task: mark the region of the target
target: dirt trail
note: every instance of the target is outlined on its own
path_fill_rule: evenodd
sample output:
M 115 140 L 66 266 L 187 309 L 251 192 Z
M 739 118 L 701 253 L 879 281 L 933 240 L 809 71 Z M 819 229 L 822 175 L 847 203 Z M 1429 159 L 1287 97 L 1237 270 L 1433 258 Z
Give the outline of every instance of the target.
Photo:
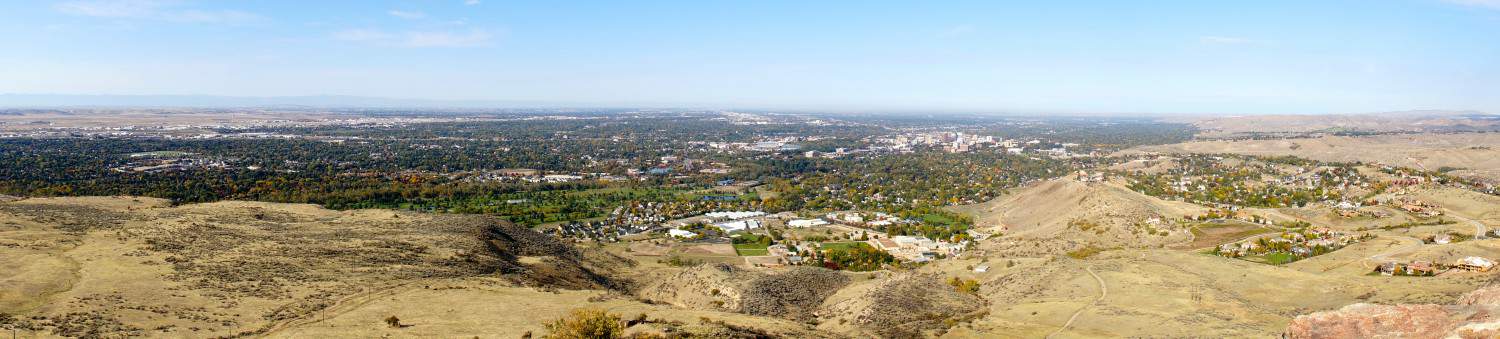
M 1073 313 L 1066 323 L 1057 330 L 1047 336 L 1047 338 L 1052 338 L 1057 335 L 1066 330 L 1073 324 L 1082 313 L 1092 307 L 1097 305 L 1102 302 L 1104 298 L 1108 296 L 1108 287 L 1104 280 L 1095 273 L 1091 267 L 1086 266 L 1085 269 L 1099 284 L 1100 292 L 1099 296 L 1091 303 L 1082 307 Z
M 260 336 L 267 337 L 289 328 L 321 322 L 331 316 L 336 316 L 365 305 L 384 297 L 394 295 L 406 289 L 412 283 L 404 283 L 354 294 L 340 299 L 320 310 L 303 314 L 298 317 L 279 321 L 269 325 Z
M 1410 237 L 1401 236 L 1395 238 L 1406 240 L 1410 240 L 1412 243 L 1406 246 L 1394 249 L 1373 255 L 1368 258 L 1370 260 L 1382 261 L 1389 256 L 1412 250 L 1423 245 L 1423 241 L 1419 239 Z

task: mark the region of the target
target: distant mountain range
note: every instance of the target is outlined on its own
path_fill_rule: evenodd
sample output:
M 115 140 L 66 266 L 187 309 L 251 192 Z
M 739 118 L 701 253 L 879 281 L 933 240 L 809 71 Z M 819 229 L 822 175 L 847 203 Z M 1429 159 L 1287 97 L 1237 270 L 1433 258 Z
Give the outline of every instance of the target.
M 1415 110 L 1407 111 L 1355 114 L 1301 115 L 1255 115 L 1215 117 L 1199 119 L 1191 122 L 1204 131 L 1201 136 L 1220 137 L 1229 137 L 1268 134 L 1342 133 L 1346 134 L 1402 132 L 1467 132 L 1500 130 L 1500 116 L 1476 111 Z

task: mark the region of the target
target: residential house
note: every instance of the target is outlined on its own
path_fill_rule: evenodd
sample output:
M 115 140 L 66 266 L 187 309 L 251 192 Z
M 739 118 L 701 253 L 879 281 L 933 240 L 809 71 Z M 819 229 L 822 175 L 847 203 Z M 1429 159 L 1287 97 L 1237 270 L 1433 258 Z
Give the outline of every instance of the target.
M 1487 258 L 1471 256 L 1458 260 L 1455 266 L 1462 269 L 1474 271 L 1487 271 L 1491 269 L 1496 265 L 1495 261 Z
M 1399 266 L 1395 261 L 1383 263 L 1376 267 L 1376 271 L 1383 275 L 1387 276 L 1391 276 L 1395 274 L 1399 268 Z
M 1426 275 L 1432 275 L 1436 273 L 1436 269 L 1432 263 L 1427 261 L 1414 261 L 1406 266 L 1406 275 L 1415 275 L 1419 276 Z

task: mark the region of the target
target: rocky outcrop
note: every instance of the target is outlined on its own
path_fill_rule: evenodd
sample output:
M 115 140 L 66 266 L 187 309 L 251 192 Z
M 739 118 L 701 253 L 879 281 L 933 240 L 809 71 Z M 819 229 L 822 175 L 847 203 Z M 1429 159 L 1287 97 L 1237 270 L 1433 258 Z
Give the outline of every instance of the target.
M 456 223 L 467 223 L 468 229 L 475 231 L 482 244 L 475 252 L 482 255 L 473 256 L 471 260 L 486 264 L 490 270 L 517 281 L 528 284 L 573 289 L 609 289 L 622 290 L 628 287 L 628 281 L 618 278 L 620 269 L 632 266 L 633 262 L 600 250 L 576 247 L 550 236 L 502 220 L 473 218 L 468 218 Z
M 882 280 L 869 288 L 840 294 L 826 303 L 818 312 L 820 319 L 842 323 L 851 323 L 876 337 L 889 338 L 921 337 L 924 331 L 949 328 L 951 323 L 983 311 L 986 302 L 974 295 L 957 291 L 939 276 L 931 274 L 903 273 Z
M 740 309 L 741 313 L 764 316 L 770 316 L 798 320 L 809 318 L 816 309 L 829 296 L 849 283 L 850 279 L 835 271 L 814 267 L 793 267 L 786 271 L 752 280 L 745 284 Z
M 1318 312 L 1297 317 L 1289 324 L 1286 333 L 1289 338 L 1495 338 L 1500 332 L 1500 287 L 1487 287 L 1466 294 L 1454 305 L 1421 304 L 1417 305 L 1380 305 L 1364 303 L 1349 305 L 1337 310 Z
M 1436 305 L 1380 305 L 1361 303 L 1346 306 L 1336 311 L 1325 311 L 1297 317 L 1289 326 L 1287 331 L 1290 337 L 1295 338 L 1437 338 L 1458 325 L 1463 319 L 1455 319 L 1455 313 L 1444 306 Z
M 1492 286 L 1479 289 L 1466 294 L 1458 300 L 1457 304 L 1465 306 L 1491 306 L 1500 307 L 1500 286 Z
M 813 267 L 793 267 L 774 272 L 746 269 L 726 264 L 706 264 L 684 270 L 666 279 L 658 280 L 639 291 L 640 298 L 695 309 L 729 311 L 754 315 L 800 320 L 808 319 L 813 311 L 830 295 L 849 283 L 849 278 L 835 271 Z

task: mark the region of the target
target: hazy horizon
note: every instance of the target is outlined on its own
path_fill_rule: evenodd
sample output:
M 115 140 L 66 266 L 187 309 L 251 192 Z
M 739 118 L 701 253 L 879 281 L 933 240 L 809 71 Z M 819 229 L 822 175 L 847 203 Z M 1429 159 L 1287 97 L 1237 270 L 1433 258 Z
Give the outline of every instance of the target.
M 251 96 L 177 95 L 92 95 L 0 93 L 0 109 L 241 109 L 264 108 L 367 109 L 459 110 L 638 109 L 735 111 L 758 112 L 775 112 L 797 114 L 865 114 L 907 116 L 931 115 L 936 116 L 1004 116 L 1027 117 L 1049 116 L 1066 117 L 1216 117 L 1274 115 L 1346 115 L 1412 113 L 1439 113 L 1500 115 L 1500 113 L 1474 110 L 1430 108 L 1351 112 L 1268 112 L 1246 113 L 1204 112 L 1118 112 L 1096 111 L 949 109 L 851 107 L 811 107 L 657 103 L 611 103 L 555 102 L 508 100 L 440 100 L 334 95 L 278 96 L 257 97 Z

